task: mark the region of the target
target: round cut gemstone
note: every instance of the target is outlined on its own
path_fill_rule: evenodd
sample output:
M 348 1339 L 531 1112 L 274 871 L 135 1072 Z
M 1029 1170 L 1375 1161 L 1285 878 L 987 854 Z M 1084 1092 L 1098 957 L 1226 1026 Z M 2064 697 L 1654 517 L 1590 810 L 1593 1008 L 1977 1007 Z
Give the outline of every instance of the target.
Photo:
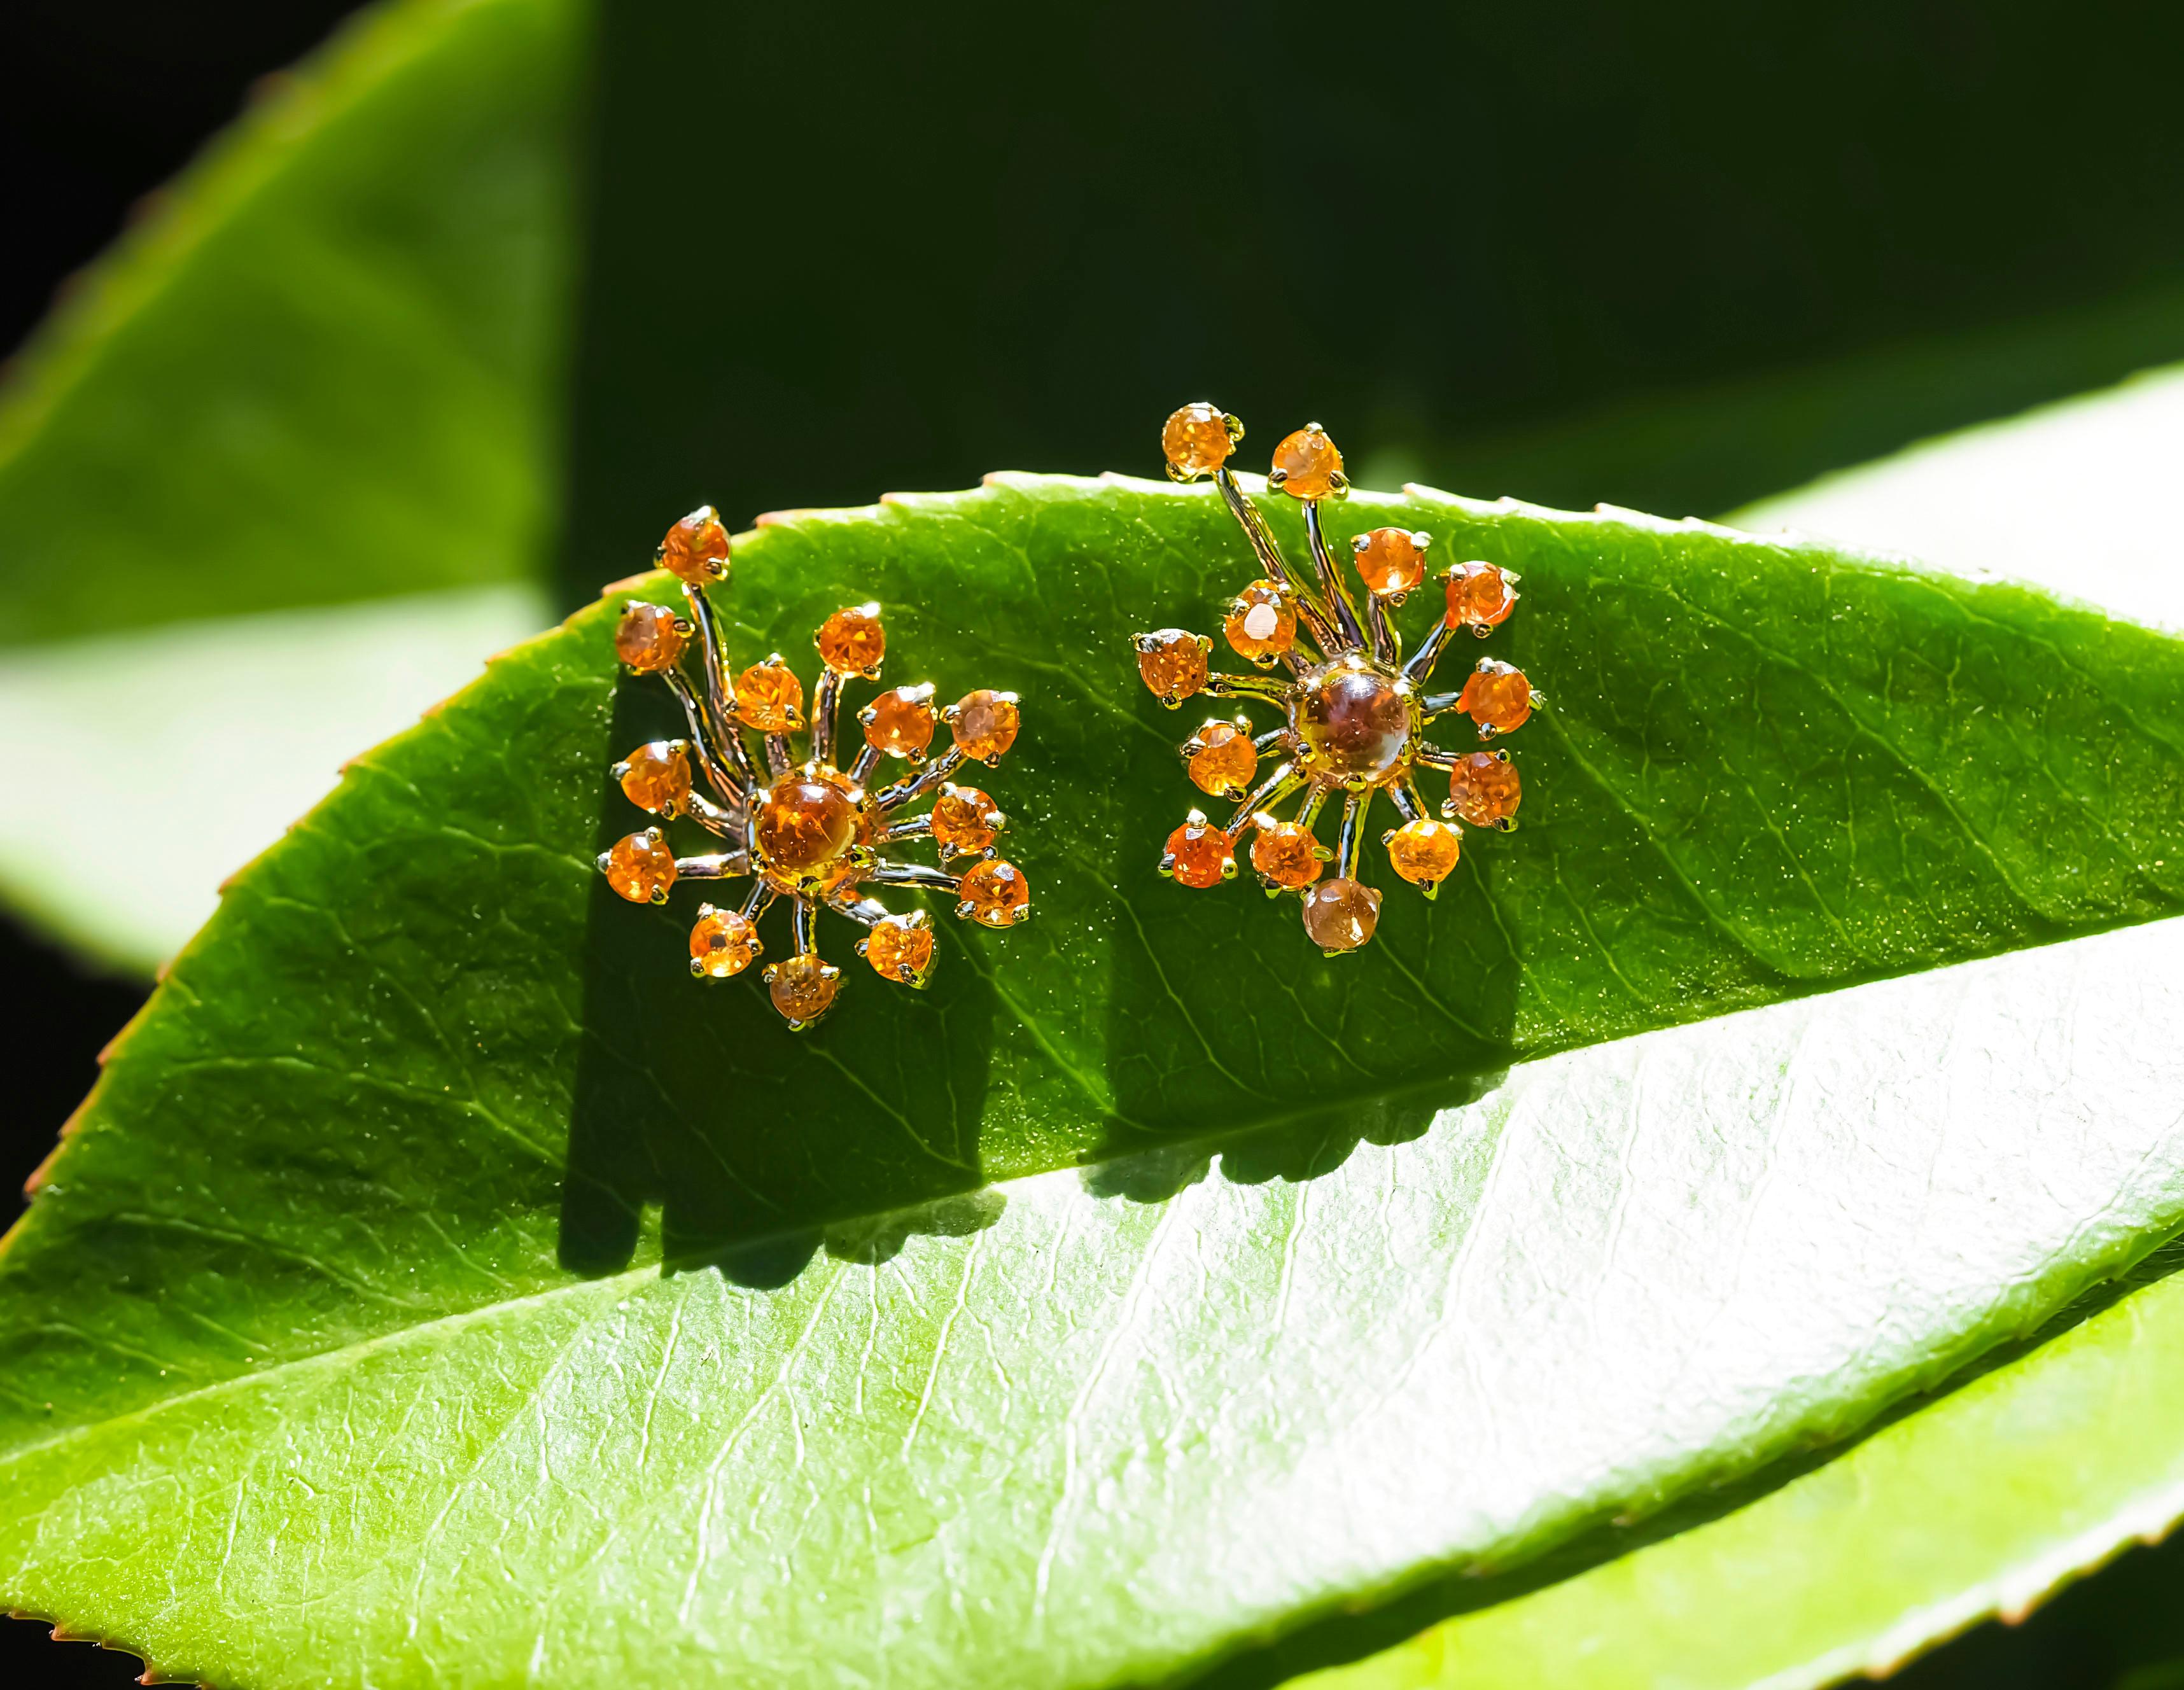
M 922 758 L 936 731 L 937 716 L 932 706 L 933 686 L 928 684 L 890 690 L 878 696 L 860 714 L 867 744 L 886 753 L 912 759 Z
M 1461 842 L 1457 831 L 1442 822 L 1424 818 L 1408 822 L 1390 833 L 1386 841 L 1391 866 L 1401 877 L 1412 884 L 1430 887 L 1437 886 L 1457 864 Z
M 1272 822 L 1261 819 L 1250 851 L 1253 867 L 1266 881 L 1284 890 L 1300 890 L 1318 879 L 1323 867 L 1315 836 L 1297 822 Z
M 1170 833 L 1165 844 L 1162 867 L 1181 885 L 1201 889 L 1216 885 L 1234 873 L 1233 846 L 1223 831 L 1207 823 L 1206 818 L 1194 812 L 1190 820 Z
M 838 988 L 839 970 L 809 953 L 788 959 L 768 970 L 766 979 L 770 999 L 778 1013 L 795 1029 L 808 1026 L 823 1015 L 833 1003 Z
M 1342 459 L 1330 439 L 1316 423 L 1287 436 L 1276 448 L 1272 464 L 1281 491 L 1301 499 L 1323 499 L 1335 492 L 1342 470 Z
M 1011 748 L 1019 734 L 1020 714 L 1016 694 L 982 689 L 968 693 L 954 706 L 949 714 L 955 745 L 967 759 L 994 764 Z
M 655 741 L 640 746 L 617 766 L 616 770 L 622 792 L 632 803 L 651 813 L 672 817 L 688 808 L 691 788 L 691 772 L 686 746 L 680 741 Z
M 1150 692 L 1172 708 L 1203 690 L 1207 680 L 1207 643 L 1199 636 L 1180 629 L 1167 629 L 1135 637 L 1140 676 Z
M 1305 772 L 1355 787 L 1384 783 L 1399 773 L 1405 764 L 1415 722 L 1412 699 L 1394 676 L 1361 661 L 1344 660 L 1307 676 L 1291 700 L 1291 728 L 1304 747 Z
M 680 658 L 688 637 L 684 625 L 679 624 L 675 612 L 665 606 L 641 602 L 627 603 L 615 634 L 616 655 L 632 670 L 641 673 L 658 673 L 672 667 Z
M 1202 791 L 1212 796 L 1240 796 L 1250 789 L 1257 769 L 1257 751 L 1247 725 L 1217 720 L 1206 722 L 1195 737 L 1201 748 L 1190 754 L 1187 766 L 1190 779 Z
M 945 783 L 929 816 L 933 834 L 940 848 L 943 861 L 956 854 L 976 854 L 991 847 L 1001 826 L 1001 815 L 988 795 L 978 788 Z
M 958 914 L 991 928 L 1006 927 L 1027 918 L 1029 913 L 1029 888 L 1020 870 L 1003 859 L 988 859 L 978 863 L 962 876 L 959 892 Z
M 875 925 L 864 944 L 864 956 L 873 969 L 883 977 L 905 984 L 921 984 L 930 969 L 934 950 L 934 932 L 922 915 L 890 915 Z
M 1524 674 L 1512 665 L 1492 659 L 1484 659 L 1467 681 L 1458 697 L 1456 709 L 1473 718 L 1485 734 L 1510 732 L 1527 720 L 1532 708 L 1532 692 Z
M 1449 573 L 1446 591 L 1447 622 L 1451 626 L 1468 626 L 1481 634 L 1508 618 L 1516 598 L 1503 571 L 1490 563 L 1474 561 L 1459 564 Z
M 654 828 L 623 837 L 598 859 L 599 864 L 614 891 L 630 902 L 664 903 L 678 875 L 674 855 L 660 829 Z
M 1384 526 L 1358 536 L 1353 543 L 1355 565 L 1368 590 L 1379 596 L 1391 597 L 1407 593 L 1419 585 L 1424 575 L 1424 552 L 1430 540 L 1427 533 Z
M 760 797 L 753 835 L 758 859 L 769 880 L 789 891 L 832 890 L 849 874 L 847 854 L 858 837 L 860 809 L 838 780 L 811 771 L 789 775 L 778 781 Z
M 740 912 L 720 909 L 704 905 L 688 937 L 693 975 L 703 978 L 726 979 L 743 971 L 763 950 L 754 924 Z
M 1376 926 L 1382 896 L 1378 890 L 1353 880 L 1339 878 L 1323 881 L 1304 894 L 1302 920 L 1307 936 L 1325 952 L 1332 953 L 1357 950 L 1370 940 Z
M 1263 579 L 1251 583 L 1232 603 L 1223 630 L 1229 643 L 1239 654 L 1254 662 L 1268 662 L 1290 650 L 1295 642 L 1296 617 L 1294 606 L 1274 582 Z
M 731 539 L 714 509 L 704 504 L 681 520 L 668 531 L 659 550 L 660 564 L 687 584 L 697 586 L 724 578 L 728 573 Z
M 827 619 L 814 638 L 823 663 L 830 670 L 840 675 L 876 675 L 884 655 L 885 637 L 878 604 L 871 603 L 838 610 Z
M 764 733 L 785 733 L 802 727 L 803 691 L 800 681 L 792 670 L 775 659 L 747 668 L 734 681 L 736 711 L 744 725 Z
M 1217 407 L 1203 401 L 1185 405 L 1170 414 L 1163 427 L 1161 443 L 1168 464 L 1181 476 L 1194 477 L 1212 473 L 1227 462 L 1235 444 L 1225 414 Z
M 1522 797 L 1518 771 L 1506 753 L 1479 751 L 1465 755 L 1450 771 L 1449 809 L 1463 820 L 1479 827 L 1504 826 L 1515 814 Z

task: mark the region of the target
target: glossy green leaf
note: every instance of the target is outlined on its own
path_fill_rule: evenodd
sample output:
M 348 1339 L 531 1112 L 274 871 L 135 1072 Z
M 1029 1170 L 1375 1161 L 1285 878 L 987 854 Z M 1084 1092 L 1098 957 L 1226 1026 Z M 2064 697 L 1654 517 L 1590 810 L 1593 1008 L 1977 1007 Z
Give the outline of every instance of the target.
M 568 296 L 572 90 L 583 10 L 579 0 L 401 0 L 368 14 L 297 75 L 281 79 L 78 284 L 15 365 L 0 411 L 0 645 L 84 636 L 110 628 L 538 576 L 549 536 Z
M 589 870 L 590 852 L 635 822 L 602 771 L 663 720 L 656 687 L 614 681 L 603 612 L 513 653 L 420 728 L 359 761 L 334 798 L 242 876 L 126 1039 L 0 1265 L 0 1598 L 148 1650 L 160 1667 L 238 1684 L 555 1682 L 1156 1682 L 1456 1567 L 1496 1568 L 1862 1424 L 2132 1262 L 2184 1220 L 2184 1152 L 2173 1107 L 2184 881 L 2184 647 L 2042 597 L 1688 525 L 1360 494 L 1340 511 L 1340 534 L 1396 519 L 1524 572 L 1526 598 L 1490 649 L 1522 664 L 1554 703 L 1512 742 L 1527 780 L 1524 830 L 1481 837 L 1434 905 L 1394 888 L 1373 947 L 1336 966 L 1246 887 L 1193 894 L 1152 873 L 1160 839 L 1192 798 L 1169 748 L 1195 717 L 1163 714 L 1134 681 L 1127 634 L 1211 617 L 1250 564 L 1212 499 L 1149 484 L 1006 477 L 979 492 L 777 520 L 742 545 L 727 609 L 740 653 L 793 650 L 845 598 L 889 606 L 891 679 L 1017 687 L 1026 735 L 989 786 L 1011 813 L 1039 917 L 1002 937 L 955 929 L 923 998 L 856 976 L 818 1033 L 786 1034 L 751 981 L 697 987 L 682 967 L 692 891 L 666 912 L 621 904 Z

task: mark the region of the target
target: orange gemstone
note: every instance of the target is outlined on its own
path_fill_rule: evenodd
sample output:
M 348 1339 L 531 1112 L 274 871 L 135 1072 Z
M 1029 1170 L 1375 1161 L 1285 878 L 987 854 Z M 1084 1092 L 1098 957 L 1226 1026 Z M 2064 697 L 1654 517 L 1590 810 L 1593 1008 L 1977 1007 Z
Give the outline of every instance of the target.
M 778 781 L 759 798 L 753 837 L 760 863 L 769 876 L 800 890 L 838 885 L 847 869 L 843 858 L 857 839 L 859 809 L 838 783 L 814 776 L 794 773 Z
M 1294 606 L 1274 582 L 1262 579 L 1251 584 L 1233 602 L 1224 624 L 1224 635 L 1236 653 L 1255 662 L 1265 662 L 1292 649 L 1295 640 L 1296 616 Z
M 1232 454 L 1235 441 L 1223 412 L 1210 403 L 1200 402 L 1184 406 L 1172 414 L 1162 428 L 1162 444 L 1167 461 L 1178 474 L 1187 478 L 1206 475 L 1221 467 Z
M 1290 435 L 1279 444 L 1273 455 L 1273 469 L 1281 491 L 1301 499 L 1320 499 L 1331 496 L 1341 484 L 1342 459 L 1329 438 L 1316 423 Z
M 1451 626 L 1468 626 L 1481 633 L 1507 619 L 1516 598 L 1503 571 L 1490 563 L 1471 561 L 1457 565 L 1449 574 L 1446 590 L 1447 622 Z
M 868 964 L 883 977 L 905 984 L 921 985 L 930 969 L 935 946 L 934 933 L 922 914 L 905 916 L 889 916 L 876 924 L 861 948 Z
M 930 682 L 912 687 L 891 689 L 876 698 L 860 714 L 867 743 L 882 753 L 913 759 L 922 757 L 936 731 L 937 717 L 931 703 L 934 690 Z
M 701 978 L 727 979 L 745 970 L 763 949 L 753 923 L 738 911 L 717 909 L 709 905 L 703 907 L 688 937 L 693 975 Z
M 1020 714 L 1016 694 L 981 689 L 966 695 L 948 712 L 955 745 L 967 759 L 994 764 L 1012 747 L 1020 729 Z
M 1253 868 L 1267 881 L 1284 890 L 1299 890 L 1316 881 L 1323 871 L 1323 860 L 1315 837 L 1301 824 L 1257 819 L 1257 831 L 1250 849 Z
M 770 967 L 766 976 L 772 1003 L 794 1030 L 810 1025 L 824 1015 L 834 1000 L 838 989 L 839 970 L 815 954 L 801 954 Z
M 1216 720 L 1206 721 L 1194 739 L 1200 748 L 1190 753 L 1187 765 L 1190 778 L 1202 791 L 1217 797 L 1241 796 L 1252 784 L 1257 764 L 1257 752 L 1247 724 Z
M 1502 826 L 1514 815 L 1521 799 L 1521 785 L 1516 767 L 1506 753 L 1480 751 L 1464 756 L 1450 772 L 1449 810 L 1476 826 Z
M 1370 592 L 1384 597 L 1407 593 L 1419 585 L 1424 575 L 1424 551 L 1430 540 L 1427 533 L 1384 526 L 1357 536 L 1353 543 L 1355 566 Z
M 1030 912 L 1028 887 L 1020 870 L 1003 859 L 988 858 L 974 865 L 961 879 L 957 914 L 989 927 L 1003 928 L 1026 919 Z
M 987 794 L 976 788 L 944 783 L 929 817 L 933 836 L 939 846 L 943 860 L 954 854 L 976 854 L 992 846 L 1004 819 Z
M 644 810 L 671 817 L 687 809 L 691 790 L 691 770 L 685 745 L 680 741 L 657 741 L 641 745 L 613 770 L 627 799 Z
M 775 658 L 746 669 L 734 683 L 736 710 L 742 721 L 753 729 L 765 733 L 783 733 L 802 728 L 802 686 L 792 670 Z
M 1456 709 L 1471 716 L 1479 724 L 1483 737 L 1512 731 L 1526 721 L 1532 709 L 1532 691 L 1524 674 L 1512 665 L 1492 659 L 1484 659 L 1467 681 L 1458 697 Z
M 1407 823 L 1390 834 L 1385 840 L 1391 865 L 1401 878 L 1415 885 L 1435 887 L 1456 867 L 1460 856 L 1461 837 L 1457 831 L 1440 821 L 1421 818 Z
M 658 673 L 673 666 L 681 656 L 688 639 L 687 625 L 679 625 L 676 613 L 666 606 L 634 601 L 626 605 L 615 637 L 616 652 L 623 662 L 639 673 Z
M 1301 917 L 1307 936 L 1325 952 L 1332 953 L 1355 950 L 1370 941 L 1375 929 L 1382 897 L 1378 890 L 1351 879 L 1334 879 L 1322 882 L 1306 893 Z
M 1213 887 L 1234 873 L 1233 847 L 1224 831 L 1209 825 L 1203 815 L 1194 810 L 1185 823 L 1168 835 L 1160 867 L 1183 886 L 1201 888 Z
M 713 508 L 706 504 L 688 514 L 668 531 L 659 550 L 659 564 L 682 581 L 694 586 L 724 578 L 729 571 L 730 537 Z
M 625 837 L 596 860 L 614 891 L 633 903 L 664 903 L 677 876 L 675 857 L 658 828 Z
M 878 604 L 871 604 L 840 609 L 827 619 L 814 638 L 825 666 L 840 675 L 876 675 L 884 654 L 885 638 Z
M 1207 653 L 1210 643 L 1196 635 L 1179 629 L 1167 629 L 1134 637 L 1140 676 L 1150 691 L 1164 703 L 1172 708 L 1203 690 L 1207 680 Z

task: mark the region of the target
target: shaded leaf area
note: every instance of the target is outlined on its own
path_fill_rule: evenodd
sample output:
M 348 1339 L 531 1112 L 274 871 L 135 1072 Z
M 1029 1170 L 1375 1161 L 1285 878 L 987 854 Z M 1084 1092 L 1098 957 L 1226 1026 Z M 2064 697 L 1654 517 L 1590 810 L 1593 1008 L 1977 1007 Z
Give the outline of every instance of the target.
M 790 1037 L 752 979 L 702 987 L 687 976 L 683 935 L 702 887 L 658 911 L 621 903 L 589 868 L 597 845 L 641 823 L 604 775 L 612 757 L 661 725 L 658 685 L 614 681 L 611 603 L 516 653 L 415 732 L 361 759 L 337 794 L 241 879 L 116 1056 L 73 1148 L 6 1260 L 15 1288 L 0 1391 L 60 1422 L 553 1281 L 538 1217 L 562 1211 L 550 1251 L 588 1272 L 635 1260 L 645 1203 L 664 1203 L 666 1252 L 678 1261 L 975 1190 L 986 1181 L 1255 1130 L 1290 1135 L 1259 1153 L 1268 1173 L 1324 1166 L 1358 1138 L 1397 1142 L 1518 1058 L 2170 911 L 2182 882 L 2184 648 L 2016 588 L 1982 587 L 1691 525 L 1358 494 L 1340 510 L 1338 536 L 1396 518 L 1524 573 L 1526 599 L 1489 648 L 1522 664 L 1555 702 L 1513 741 L 1527 780 L 1523 830 L 1480 836 L 1432 905 L 1368 860 L 1390 898 L 1373 947 L 1334 965 L 1306 943 L 1294 911 L 1240 885 L 1191 892 L 1153 873 L 1161 839 L 1195 797 L 1172 754 L 1195 714 L 1163 712 L 1136 682 L 1127 636 L 1139 626 L 1211 623 L 1250 567 L 1244 545 L 1206 491 L 1012 476 L 978 492 L 772 520 L 744 544 L 725 607 L 737 652 L 800 651 L 827 612 L 870 594 L 888 606 L 890 681 L 1017 687 L 1028 701 L 1025 737 L 988 785 L 1013 818 L 1008 850 L 1032 877 L 1037 919 L 1000 937 L 948 921 L 936 986 L 918 996 L 855 972 L 821 1036 Z M 273 1326 L 228 1331 L 229 1278 L 254 1280 Z M 822 946 L 848 964 L 855 928 L 827 920 Z M 1183 1176 L 1137 1165 L 1135 1196 Z M 794 1270 L 794 1242 L 772 1247 L 770 1274 Z M 47 1319 L 44 1298 L 97 1316 Z
M 2172 921 L 1875 984 L 1543 1059 L 1401 1146 L 1363 1148 L 1307 1181 L 1202 1180 L 1159 1202 L 1137 1203 L 1069 1170 L 1004 1183 L 944 1237 L 840 1251 L 772 1291 L 700 1271 L 551 1281 L 19 1443 L 0 1463 L 13 1505 L 0 1534 L 7 1601 L 70 1621 L 87 1614 L 164 1671 L 245 1684 L 489 1682 L 834 1683 L 846 1672 L 905 1685 L 1166 1683 L 1314 1615 L 1386 1597 L 1449 1565 L 1504 1566 L 1584 1528 L 1843 1432 L 1994 1343 L 2025 1331 L 2184 1219 L 2183 1057 L 2158 1032 L 2184 1010 L 2184 924 Z M 453 1276 L 445 1254 L 409 1264 L 417 1282 Z
M 405 0 L 360 19 L 295 76 L 280 80 L 90 273 L 22 356 L 0 409 L 0 553 L 7 561 L 0 644 L 81 635 L 104 628 L 532 576 L 547 529 L 566 331 L 575 58 L 585 14 L 580 0 Z
M 1394 520 L 1524 572 L 1525 603 L 1488 648 L 1523 664 L 1555 702 L 1520 734 L 1526 827 L 1472 842 L 1436 904 L 1395 885 L 1373 947 L 1334 965 L 1253 891 L 1185 892 L 1154 875 L 1159 839 L 1193 798 L 1171 751 L 1195 718 L 1162 712 L 1136 683 L 1127 635 L 1168 622 L 1206 625 L 1250 569 L 1241 541 L 1203 491 L 1009 476 L 976 492 L 769 520 L 720 597 L 739 657 L 800 650 L 827 610 L 871 595 L 888 607 L 890 681 L 1021 690 L 1026 734 L 992 776 L 1039 917 L 1001 937 L 946 926 L 939 979 L 921 997 L 856 973 L 818 1034 L 788 1035 L 749 980 L 699 987 L 682 965 L 695 887 L 662 912 L 603 897 L 591 853 L 640 821 L 604 777 L 611 757 L 658 727 L 656 687 L 613 678 L 610 602 L 498 661 L 469 692 L 354 765 L 339 792 L 242 876 L 127 1036 L 0 1263 L 0 1420 L 19 1516 L 0 1543 L 7 1601 L 74 1619 L 216 1679 L 420 1682 L 477 1656 L 632 1682 L 733 1653 L 756 1682 L 795 1682 L 880 1639 L 900 1681 L 961 1682 L 972 1660 L 1086 1684 L 1167 1676 L 1335 1604 L 1381 1599 L 1451 1565 L 1500 1564 L 1864 1420 L 2131 1260 L 2180 1219 L 2169 1046 L 2176 981 L 2167 925 L 2035 952 L 2025 946 L 2169 913 L 2177 902 L 2179 647 L 2048 599 L 1693 525 L 1361 493 L 1334 512 L 1338 536 Z M 1549 1059 L 1488 1092 L 1511 1062 L 2000 950 L 2023 954 Z M 176 1595 L 175 1566 L 218 1587 Z

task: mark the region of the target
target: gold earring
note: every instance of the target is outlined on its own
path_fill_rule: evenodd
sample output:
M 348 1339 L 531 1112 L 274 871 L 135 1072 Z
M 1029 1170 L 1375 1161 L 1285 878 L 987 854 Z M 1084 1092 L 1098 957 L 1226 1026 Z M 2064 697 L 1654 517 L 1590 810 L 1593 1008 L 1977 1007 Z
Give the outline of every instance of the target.
M 935 938 L 925 911 L 896 914 L 867 892 L 883 886 L 920 887 L 947 895 L 958 917 L 998 929 L 1017 925 L 1031 913 L 1027 881 L 994 848 L 1006 820 L 983 791 L 950 780 L 967 760 L 996 764 L 1018 737 L 1021 703 L 1016 693 L 978 690 L 937 713 L 930 682 L 882 692 L 857 713 L 865 741 L 845 767 L 838 765 L 837 731 L 846 684 L 878 679 L 887 645 L 879 606 L 867 603 L 836 611 L 814 636 L 821 664 L 806 720 L 801 681 L 777 653 L 732 676 L 722 629 L 705 590 L 729 576 L 730 536 L 710 505 L 696 510 L 670 529 L 655 561 L 680 580 L 686 613 L 642 601 L 627 605 L 615 637 L 617 653 L 635 674 L 660 675 L 682 705 L 690 737 L 646 743 L 615 764 L 612 772 L 629 801 L 666 821 L 685 820 L 719 837 L 726 848 L 708 854 L 677 856 L 658 825 L 627 837 L 596 859 L 615 892 L 632 902 L 665 903 L 677 881 L 751 878 L 749 893 L 734 909 L 701 903 L 689 942 L 691 974 L 703 981 L 733 978 L 764 953 L 757 923 L 777 898 L 791 901 L 794 954 L 763 970 L 771 1001 L 794 1031 L 813 1026 L 835 1002 L 841 970 L 819 956 L 815 928 L 822 906 L 868 930 L 855 948 L 882 977 L 919 988 L 928 983 Z M 885 758 L 911 765 L 905 778 L 876 791 L 870 783 Z M 905 859 L 901 852 L 930 839 L 942 867 Z M 940 724 L 950 729 L 950 748 L 927 757 Z M 745 730 L 762 736 L 763 773 L 744 739 Z M 695 634 L 696 683 L 682 667 Z M 975 859 L 959 873 L 944 865 L 965 856 Z M 799 759 L 793 737 L 809 732 Z
M 1282 714 L 1281 725 L 1256 734 L 1249 716 L 1208 720 L 1181 748 L 1190 778 L 1208 795 L 1240 799 L 1232 820 L 1218 826 L 1195 809 L 1167 839 L 1160 871 L 1188 887 L 1210 887 L 1236 875 L 1236 850 L 1249 827 L 1251 862 L 1269 896 L 1300 894 L 1305 931 L 1329 957 L 1360 948 L 1373 937 L 1382 895 L 1358 878 L 1362 836 L 1374 796 L 1384 792 L 1402 819 L 1382 839 L 1396 874 L 1431 898 L 1460 859 L 1460 820 L 1509 831 L 1521 797 L 1518 773 L 1504 749 L 1451 752 L 1425 740 L 1428 724 L 1451 710 L 1470 716 L 1483 742 L 1516 731 L 1545 700 L 1511 664 L 1484 658 L 1459 692 L 1432 694 L 1424 690 L 1450 637 L 1461 627 L 1485 638 L 1511 614 L 1518 575 L 1485 561 L 1462 562 L 1444 571 L 1445 614 L 1407 661 L 1391 614 L 1424 580 L 1430 536 L 1392 526 L 1357 535 L 1352 559 L 1366 591 L 1362 610 L 1333 560 L 1321 520 L 1322 503 L 1348 495 L 1340 452 L 1317 423 L 1289 435 L 1276 448 L 1266 486 L 1301 501 L 1315 580 L 1307 583 L 1290 569 L 1267 523 L 1228 466 L 1244 431 L 1238 420 L 1205 403 L 1184 406 L 1167 419 L 1162 437 L 1170 478 L 1185 483 L 1210 476 L 1250 543 L 1262 574 L 1228 604 L 1223 631 L 1236 653 L 1273 675 L 1209 674 L 1210 638 L 1174 628 L 1134 637 L 1143 681 L 1170 709 L 1198 694 L 1265 705 Z M 1416 782 L 1420 766 L 1446 771 L 1451 786 L 1438 820 L 1430 818 Z M 1315 830 L 1322 809 L 1336 792 L 1344 801 L 1335 848 L 1320 844 Z M 1278 820 L 1275 806 L 1301 792 L 1294 816 Z M 1272 755 L 1273 772 L 1258 779 L 1260 758 Z

